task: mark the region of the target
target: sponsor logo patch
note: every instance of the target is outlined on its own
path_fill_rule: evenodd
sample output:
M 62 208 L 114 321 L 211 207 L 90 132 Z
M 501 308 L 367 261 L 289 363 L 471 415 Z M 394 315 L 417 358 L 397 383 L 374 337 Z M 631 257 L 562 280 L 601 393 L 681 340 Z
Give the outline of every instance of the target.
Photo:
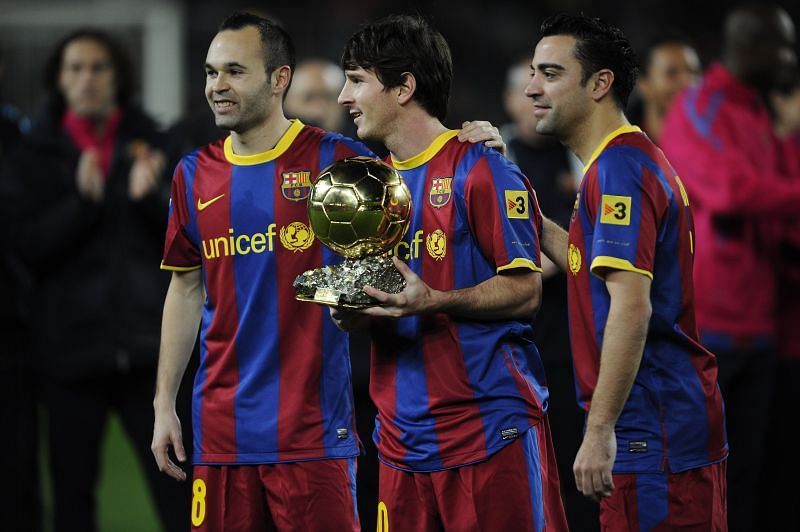
M 528 204 L 529 200 L 529 196 L 527 190 L 504 190 L 506 213 L 508 218 L 513 219 L 529 219 L 529 208 Z
M 607 195 L 603 194 L 601 202 L 601 210 L 600 223 L 626 226 L 630 225 L 631 196 L 623 196 Z

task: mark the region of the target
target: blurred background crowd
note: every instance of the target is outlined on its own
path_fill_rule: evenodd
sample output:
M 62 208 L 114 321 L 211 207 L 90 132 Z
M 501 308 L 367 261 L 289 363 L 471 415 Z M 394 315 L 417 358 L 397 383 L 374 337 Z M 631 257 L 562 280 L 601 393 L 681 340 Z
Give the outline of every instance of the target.
M 792 393 L 800 383 L 800 80 L 793 22 L 800 20 L 800 3 L 735 13 L 736 4 L 716 0 L 693 2 L 551 0 L 530 2 L 464 0 L 459 2 L 316 1 L 279 4 L 172 0 L 0 1 L 0 330 L 0 502 L 1 528 L 9 530 L 187 530 L 190 485 L 174 483 L 158 472 L 150 452 L 153 392 L 162 306 L 169 275 L 159 269 L 168 206 L 170 174 L 181 155 L 226 133 L 215 127 L 203 93 L 205 52 L 219 22 L 235 9 L 251 10 L 280 22 L 296 40 L 298 65 L 285 104 L 287 115 L 354 137 L 354 128 L 336 99 L 345 78 L 337 63 L 344 41 L 365 21 L 400 12 L 423 14 L 446 36 L 453 54 L 455 74 L 447 125 L 456 129 L 464 120 L 488 120 L 501 127 L 508 154 L 532 181 L 544 215 L 567 227 L 583 168 L 561 145 L 537 134 L 530 100 L 523 95 L 539 25 L 546 16 L 563 11 L 600 17 L 622 28 L 638 51 L 641 76 L 627 116 L 662 147 L 688 189 L 697 222 L 696 287 L 702 341 L 718 355 L 731 451 L 728 494 L 731 530 L 777 530 L 800 521 L 790 482 L 798 471 L 787 426 L 794 417 Z M 551 393 L 550 414 L 567 513 L 572 530 L 597 530 L 597 506 L 576 491 L 570 467 L 581 440 L 583 415 L 576 407 L 566 319 L 566 282 L 551 263 L 544 266 L 544 302 L 535 327 Z M 356 337 L 352 357 L 360 436 L 368 451 L 359 464 L 359 509 L 365 531 L 374 527 L 377 485 L 366 346 Z M 711 132 L 720 119 L 729 134 L 717 139 Z M 185 442 L 191 442 L 191 427 L 184 427 Z

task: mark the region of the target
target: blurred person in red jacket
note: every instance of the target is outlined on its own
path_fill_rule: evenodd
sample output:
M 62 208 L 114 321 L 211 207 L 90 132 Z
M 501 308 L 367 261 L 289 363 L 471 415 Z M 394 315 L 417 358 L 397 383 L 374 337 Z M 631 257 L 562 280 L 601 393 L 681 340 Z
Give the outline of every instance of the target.
M 774 87 L 782 70 L 796 63 L 794 24 L 784 10 L 776 6 L 754 5 L 734 9 L 725 20 L 722 59 L 707 70 L 699 85 L 684 92 L 670 109 L 659 142 L 687 188 L 695 216 L 695 277 L 697 300 L 697 319 L 703 343 L 718 356 L 720 385 L 726 405 L 726 418 L 731 453 L 728 468 L 729 523 L 731 530 L 753 530 L 757 493 L 757 485 L 763 462 L 765 437 L 773 383 L 776 346 L 776 257 L 782 224 L 796 218 L 800 199 L 800 182 L 786 178 L 790 173 L 765 102 L 765 94 Z

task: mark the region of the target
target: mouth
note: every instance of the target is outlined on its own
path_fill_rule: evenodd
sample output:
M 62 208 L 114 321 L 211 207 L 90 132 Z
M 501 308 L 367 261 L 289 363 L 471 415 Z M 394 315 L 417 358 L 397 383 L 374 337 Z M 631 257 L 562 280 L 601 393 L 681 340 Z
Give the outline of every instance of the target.
M 214 100 L 213 103 L 213 108 L 216 113 L 224 114 L 231 111 L 237 104 L 229 100 Z
M 534 107 L 534 116 L 539 117 L 540 117 L 546 113 L 550 108 L 551 107 L 539 104 L 535 104 Z
M 363 116 L 363 114 L 361 112 L 352 110 L 350 112 L 350 116 L 354 122 L 355 123 L 359 118 Z

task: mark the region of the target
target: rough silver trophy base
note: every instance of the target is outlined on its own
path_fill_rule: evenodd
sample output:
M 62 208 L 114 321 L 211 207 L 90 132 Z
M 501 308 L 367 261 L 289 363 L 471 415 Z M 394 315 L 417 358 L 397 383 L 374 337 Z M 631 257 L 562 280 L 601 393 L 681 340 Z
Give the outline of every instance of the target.
M 388 256 L 370 257 L 360 259 L 346 259 L 340 264 L 307 271 L 297 277 L 293 283 L 297 300 L 311 301 L 331 306 L 338 306 L 352 308 L 361 308 L 379 305 L 378 301 L 361 290 L 366 284 L 388 293 L 400 293 L 407 284 Z

